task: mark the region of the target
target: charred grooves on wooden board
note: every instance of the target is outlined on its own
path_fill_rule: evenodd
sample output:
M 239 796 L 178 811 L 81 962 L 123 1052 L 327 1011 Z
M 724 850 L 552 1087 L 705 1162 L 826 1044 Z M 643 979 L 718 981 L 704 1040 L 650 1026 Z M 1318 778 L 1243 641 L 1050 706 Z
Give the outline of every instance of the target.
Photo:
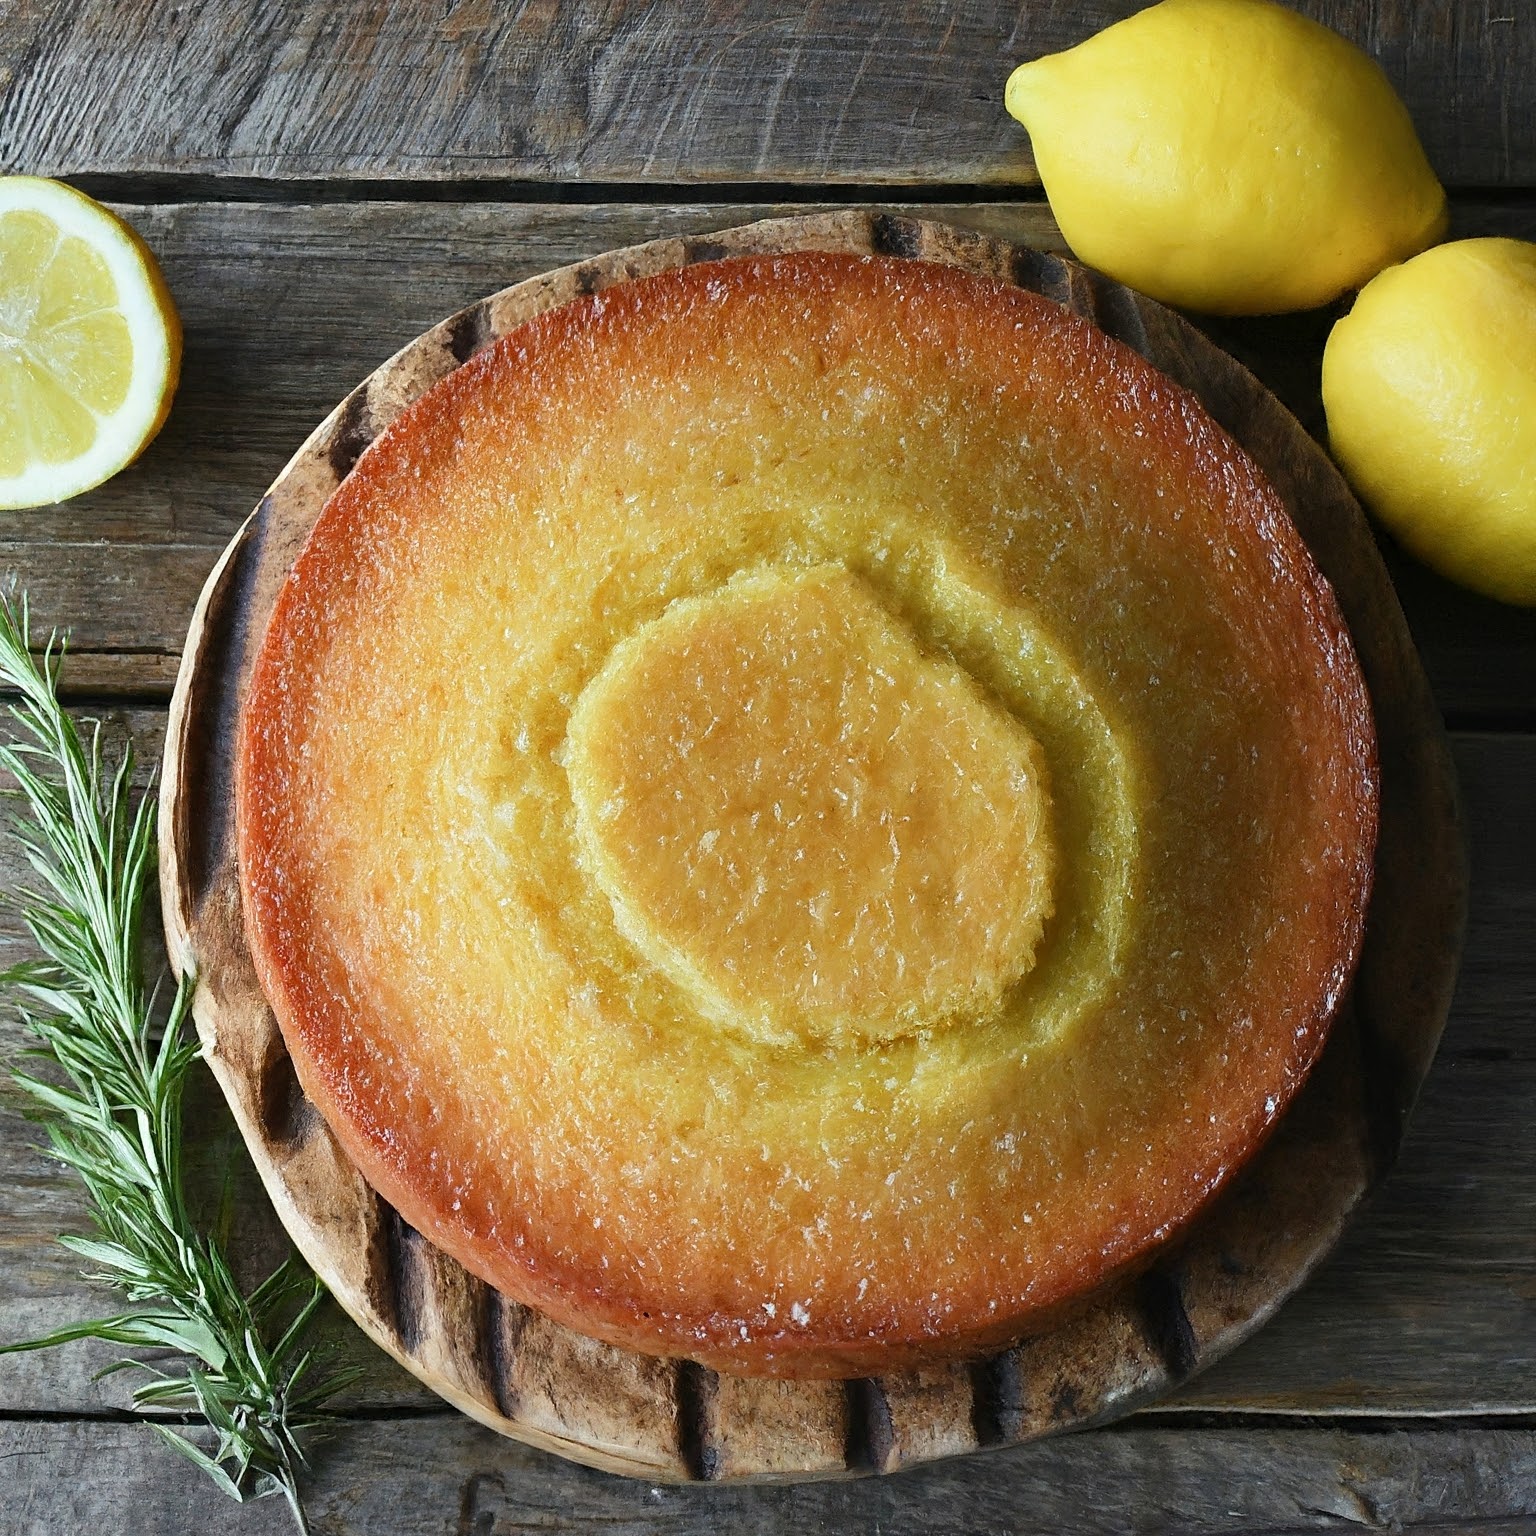
M 199 1026 L 240 1081 L 252 1154 L 273 1186 L 287 1189 L 311 1261 L 328 1258 L 326 1243 L 365 1244 L 331 1269 L 358 1277 L 342 1299 L 381 1345 L 495 1427 L 612 1471 L 671 1481 L 865 1473 L 1113 1418 L 1202 1367 L 1257 1326 L 1315 1265 L 1396 1145 L 1403 1116 L 1440 1036 L 1459 950 L 1465 879 L 1449 754 L 1394 596 L 1359 510 L 1312 440 L 1248 374 L 1177 316 L 1060 258 L 914 218 L 863 209 L 774 221 L 615 251 L 489 297 L 422 337 L 358 388 L 280 477 L 202 597 L 170 712 L 176 775 L 162 808 L 164 909 L 171 949 L 199 966 Z M 1365 666 L 1383 739 L 1418 743 L 1414 754 L 1383 757 L 1383 857 L 1420 878 L 1378 882 L 1371 924 L 1393 944 L 1366 948 L 1356 997 L 1370 996 L 1365 1095 L 1353 1075 L 1359 1052 L 1327 1051 L 1298 1107 L 1315 1102 L 1329 1112 L 1291 1115 L 1255 1162 L 1247 1189 L 1227 1193 L 1183 1235 L 1178 1264 L 1133 1278 L 1054 1331 L 965 1367 L 937 1390 L 916 1375 L 837 1383 L 733 1383 L 696 1364 L 647 1361 L 581 1339 L 467 1276 L 379 1200 L 360 1213 L 355 1187 L 328 1189 L 313 1171 L 321 1126 L 283 1050 L 255 1037 L 271 1020 L 250 1006 L 251 956 L 238 950 L 232 751 L 243 681 L 284 577 L 325 497 L 392 417 L 425 389 L 539 309 L 649 271 L 745 253 L 811 249 L 933 259 L 1028 288 L 1093 319 L 1195 391 L 1271 476 L 1339 596 Z M 1276 1245 L 1261 1195 L 1291 1188 L 1292 1235 Z M 1374 1122 L 1372 1168 L 1355 1171 L 1369 1122 Z M 929 1409 L 946 1416 L 942 1432 L 915 1434 Z

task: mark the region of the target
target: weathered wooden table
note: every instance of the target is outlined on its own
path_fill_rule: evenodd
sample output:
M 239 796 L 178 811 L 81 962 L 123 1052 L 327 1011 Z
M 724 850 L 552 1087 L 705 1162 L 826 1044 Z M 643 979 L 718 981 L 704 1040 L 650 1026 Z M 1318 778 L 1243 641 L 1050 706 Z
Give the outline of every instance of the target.
M 5 517 L 0 562 L 27 582 L 39 619 L 72 629 L 71 695 L 157 757 L 178 651 L 199 588 L 219 549 L 311 426 L 371 367 L 440 316 L 517 278 L 623 243 L 817 206 L 881 203 L 1059 249 L 1022 132 L 1001 111 L 1002 82 L 1012 61 L 1067 44 L 1136 7 L 1133 2 L 918 5 L 718 3 L 229 4 L 226 0 L 4 0 L 0 5 L 0 169 L 64 176 L 122 209 L 160 255 L 187 328 L 184 381 L 167 429 L 138 465 L 104 488 L 61 507 Z M 1388 550 L 1389 563 L 1454 738 L 1473 858 L 1471 921 L 1459 996 L 1398 1168 L 1323 1271 L 1257 1338 L 1163 1404 L 1112 1428 L 877 1480 L 761 1489 L 657 1488 L 574 1467 L 481 1431 L 419 1388 L 337 1320 L 334 1332 L 366 1371 L 310 1488 L 318 1531 L 500 1533 L 593 1526 L 639 1531 L 1294 1531 L 1342 1528 L 1536 1529 L 1536 916 L 1536 617 L 1469 598 Z M 1300 6 L 1368 47 L 1404 94 L 1453 201 L 1453 233 L 1536 236 L 1536 6 L 1527 0 L 1307 0 Z M 118 1379 L 92 1380 L 108 1353 L 85 1346 L 0 1359 L 0 1532 L 283 1532 L 289 1517 L 275 1502 L 238 1509 L 128 1420 Z M 36 1150 L 14 1093 L 0 1088 L 0 1340 L 28 1336 L 103 1307 L 51 1237 L 79 1221 L 75 1188 Z M 1326 315 L 1207 326 L 1315 430 Z M 218 1166 L 236 1153 L 212 1095 L 192 1116 L 199 1158 Z M 253 1266 L 278 1249 L 253 1187 L 241 1240 Z M 21 951 L 14 919 L 2 918 L 3 954 Z M 22 1044 L 6 1018 L 0 1053 Z M 7 848 L 0 882 L 20 875 Z

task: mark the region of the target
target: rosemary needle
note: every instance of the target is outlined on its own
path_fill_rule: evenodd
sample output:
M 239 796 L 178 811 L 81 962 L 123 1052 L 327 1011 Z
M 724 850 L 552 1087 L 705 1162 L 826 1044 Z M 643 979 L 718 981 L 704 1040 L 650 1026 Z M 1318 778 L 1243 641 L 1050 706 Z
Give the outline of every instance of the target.
M 308 1530 L 296 1484 L 306 1464 L 301 1440 L 327 1419 L 322 1406 L 354 1374 L 322 1371 L 306 1338 L 324 1287 L 292 1257 L 248 1294 L 240 1288 L 219 1239 L 197 1227 L 184 1199 L 181 1098 L 199 1049 L 189 1018 L 193 981 L 184 975 L 162 1024 L 142 974 L 140 939 L 147 887 L 156 868 L 152 795 L 133 795 L 131 745 L 109 769 L 97 725 L 85 740 L 59 702 L 56 684 L 64 645 L 53 637 L 39 662 L 30 652 L 28 600 L 0 594 L 0 685 L 18 696 L 9 706 L 18 740 L 0 747 L 0 767 L 15 779 L 19 801 L 12 829 L 38 880 L 14 899 L 42 958 L 0 973 L 15 995 L 46 1074 L 15 1073 L 55 1157 L 76 1172 L 85 1186 L 94 1232 L 59 1240 L 91 1265 L 89 1277 L 125 1294 L 128 1310 L 1 1350 L 37 1349 L 85 1337 L 182 1355 L 180 1362 L 123 1358 L 102 1374 L 131 1368 L 145 1375 L 132 1391 L 135 1408 L 185 1414 L 202 1444 L 163 1421 L 149 1426 L 236 1500 L 281 1493 L 302 1531 Z

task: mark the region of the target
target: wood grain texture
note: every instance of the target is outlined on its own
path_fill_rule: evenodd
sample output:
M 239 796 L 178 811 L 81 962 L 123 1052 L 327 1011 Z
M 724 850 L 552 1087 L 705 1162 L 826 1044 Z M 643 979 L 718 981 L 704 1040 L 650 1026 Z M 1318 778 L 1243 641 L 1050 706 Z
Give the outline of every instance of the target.
M 471 204 L 368 203 L 321 206 L 218 203 L 125 208 L 158 252 L 182 310 L 187 346 L 182 388 L 167 427 L 141 460 L 113 481 L 67 504 L 0 518 L 0 568 L 18 571 L 31 587 L 39 623 L 70 623 L 78 646 L 101 656 L 92 673 L 76 667 L 72 688 L 167 697 L 189 614 L 218 552 L 312 426 L 355 381 L 441 316 L 505 284 L 613 247 L 691 230 L 721 228 L 759 215 L 807 213 L 807 205 Z M 1461 591 L 1389 549 L 1389 565 L 1441 706 L 1456 720 L 1536 716 L 1536 611 L 1512 609 Z M 1317 434 L 1323 432 L 1317 369 L 1332 314 L 1203 324 Z M 922 214 L 1010 241 L 1060 251 L 1059 233 L 1042 203 L 924 206 Z M 1467 200 L 1456 206 L 1456 232 L 1536 236 L 1536 211 Z
M 1139 0 L 1021 6 L 996 0 L 870 5 L 844 0 L 795 5 L 756 0 L 489 4 L 489 0 L 451 0 L 430 15 L 407 1 L 345 0 L 323 7 L 213 0 L 122 5 L 116 0 L 12 0 L 0 13 L 0 167 L 37 173 L 189 173 L 287 178 L 494 178 L 542 181 L 665 181 L 1029 184 L 1036 178 L 1025 135 L 1002 110 L 1003 83 L 1013 63 L 1067 46 L 1141 7 Z M 1520 86 L 1536 69 L 1536 28 L 1524 0 L 1447 5 L 1438 0 L 1300 0 L 1296 8 L 1335 27 L 1377 57 L 1409 105 L 1435 168 L 1449 184 L 1526 187 L 1536 181 L 1536 147 Z
M 1421 1425 L 1383 1432 L 1330 1428 L 1228 1428 L 1192 1433 L 1140 1424 L 1001 1451 L 870 1482 L 758 1487 L 668 1487 L 575 1469 L 452 1417 L 342 1426 L 309 1489 L 308 1506 L 315 1530 L 327 1536 L 518 1536 L 537 1532 L 602 1530 L 617 1536 L 802 1536 L 811 1531 L 850 1536 L 1157 1536 L 1218 1532 L 1249 1536 L 1371 1530 L 1477 1532 L 1482 1536 L 1526 1536 L 1536 1518 L 1536 1430 L 1515 1426 L 1474 1431 Z M 8 1536 L 105 1531 L 122 1536 L 218 1531 L 234 1536 L 288 1536 L 292 1520 L 276 1500 L 237 1508 L 136 1426 L 117 1423 L 0 1423 L 0 1507 Z
M 1258 1336 L 1131 1425 L 862 1482 L 762 1488 L 665 1487 L 606 1478 L 489 1435 L 452 1414 L 349 1425 L 322 1454 L 312 1509 L 323 1533 L 500 1533 L 595 1528 L 676 1533 L 1309 1531 L 1384 1528 L 1525 1533 L 1536 1527 L 1530 1418 L 1536 1411 L 1536 1057 L 1529 1032 L 1536 1013 L 1536 737 L 1461 735 L 1456 742 L 1473 852 L 1472 921 L 1456 1006 L 1395 1171 L 1318 1274 Z M 772 182 L 818 175 L 842 181 L 1030 183 L 1027 139 L 1000 112 L 1006 64 L 1081 36 L 1140 0 L 918 8 L 714 6 L 591 4 L 573 28 L 570 5 L 449 0 L 435 8 L 346 0 L 330 5 L 11 0 L 0 6 L 0 169 L 91 171 L 151 198 L 175 191 L 184 172 L 338 182 L 399 174 L 449 187 L 468 178 L 612 179 L 649 164 L 653 179 Z M 315 419 L 380 359 L 437 317 L 506 282 L 617 245 L 776 211 L 765 207 L 664 207 L 650 206 L 210 205 L 129 210 L 163 251 L 188 327 L 188 379 L 166 433 L 132 471 L 67 507 L 4 519 L 5 562 L 27 571 L 48 618 L 71 624 L 86 645 L 68 680 L 74 694 L 166 697 L 186 616 L 218 551 Z M 52 1419 L 112 1408 L 121 1379 L 91 1380 L 107 1351 L 76 1345 L 61 1353 L 0 1358 L 0 1532 L 287 1532 L 278 1505 L 232 1506 L 136 1425 Z M 1301 6 L 1368 44 L 1406 96 L 1439 172 L 1462 187 L 1532 187 L 1536 155 L 1532 19 L 1525 0 L 1308 0 Z M 1387 559 L 1442 706 L 1461 722 L 1536 727 L 1536 617 L 1463 595 L 1387 549 Z M 89 1315 L 103 1304 L 50 1239 L 78 1209 L 70 1184 L 35 1152 L 13 1093 L 0 1082 L 0 1339 Z M 1214 330 L 1315 432 L 1324 314 Z M 343 1355 L 371 1368 L 352 1404 L 367 1414 L 427 1403 L 424 1391 L 341 1321 Z M 1536 236 L 1536 207 L 1520 198 L 1453 201 L 1453 233 Z M 935 212 L 1037 244 L 1055 239 L 1045 210 L 1015 203 Z M 219 1104 L 203 1100 L 192 1130 L 193 1150 L 214 1165 L 234 1157 Z M 251 1187 L 238 1257 L 259 1267 L 275 1239 Z M 1358 1415 L 1479 1414 L 1476 1425 L 1361 1428 Z M 919 1428 L 934 1438 L 957 1425 L 953 1383 L 940 1383 Z M 1342 1416 L 1340 1429 L 1239 1427 L 1253 1413 Z M 999 1371 L 991 1400 L 1001 1419 L 1022 1412 L 1021 1374 Z M 524 1412 L 561 1399 L 558 1381 L 525 1372 Z M 158 752 L 162 712 L 126 715 L 146 754 Z M 709 37 L 717 51 L 667 54 L 678 25 Z M 14 919 L 0 909 L 3 954 L 19 949 Z M 0 1058 L 20 1043 L 12 1020 L 0 1017 Z M 0 848 L 0 889 L 15 885 L 19 866 Z M 913 1432 L 897 1411 L 888 1445 Z M 1202 1416 L 1159 1427 L 1185 1404 Z
M 1322 1259 L 1365 1189 L 1391 1161 L 1445 1017 L 1459 942 L 1463 871 L 1453 783 L 1437 714 L 1364 520 L 1327 460 L 1258 383 L 1167 310 L 1056 258 L 963 231 L 883 213 L 852 212 L 760 223 L 706 237 L 656 241 L 543 275 L 488 298 L 424 333 L 354 391 L 309 438 L 222 556 L 195 612 L 168 728 L 161 806 L 161 876 L 167 942 L 177 969 L 197 969 L 196 1013 L 209 1058 L 286 1227 L 341 1303 L 374 1339 L 457 1406 L 504 1432 L 612 1470 L 664 1479 L 752 1480 L 868 1472 L 1118 1417 L 1181 1382 L 1252 1332 Z M 411 1231 L 362 1182 L 302 1095 L 246 948 L 233 846 L 232 744 L 246 678 L 272 603 L 324 502 L 366 446 L 404 407 L 488 343 L 544 309 L 637 276 L 727 254 L 797 249 L 841 250 L 937 260 L 1030 288 L 1093 320 L 1192 389 L 1262 465 L 1332 583 L 1351 626 L 1375 707 L 1383 785 L 1378 878 L 1354 993 L 1313 1076 L 1265 1150 L 1177 1246 L 1081 1314 L 996 1359 L 929 1375 L 844 1384 L 736 1382 L 679 1361 L 638 1379 L 620 1351 L 600 1350 L 608 1369 L 592 1371 L 592 1344 L 546 1324 L 538 1337 L 550 1375 L 568 1384 L 560 1419 L 526 1417 L 513 1377 L 531 1345 L 525 1320 Z

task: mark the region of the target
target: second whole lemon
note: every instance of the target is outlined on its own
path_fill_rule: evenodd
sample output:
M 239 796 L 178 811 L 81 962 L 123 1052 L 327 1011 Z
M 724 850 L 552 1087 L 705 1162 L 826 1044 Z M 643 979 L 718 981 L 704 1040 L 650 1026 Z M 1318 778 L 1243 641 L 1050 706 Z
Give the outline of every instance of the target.
M 1163 301 L 1216 314 L 1272 313 L 1322 305 L 1438 239 L 1445 227 L 1446 199 L 1417 139 L 1409 113 L 1376 63 L 1337 33 L 1268 0 L 1164 0 L 1070 49 L 1020 65 L 1008 81 L 1005 104 L 1029 130 L 1040 175 L 1065 239 L 1083 261 Z
M 1381 274 L 1362 291 L 1350 313 L 1336 324 L 1326 346 L 1321 380 L 1331 449 L 1364 501 L 1410 550 L 1440 572 L 1484 594 L 1513 603 L 1536 605 L 1536 243 L 1483 237 L 1441 245 Z

